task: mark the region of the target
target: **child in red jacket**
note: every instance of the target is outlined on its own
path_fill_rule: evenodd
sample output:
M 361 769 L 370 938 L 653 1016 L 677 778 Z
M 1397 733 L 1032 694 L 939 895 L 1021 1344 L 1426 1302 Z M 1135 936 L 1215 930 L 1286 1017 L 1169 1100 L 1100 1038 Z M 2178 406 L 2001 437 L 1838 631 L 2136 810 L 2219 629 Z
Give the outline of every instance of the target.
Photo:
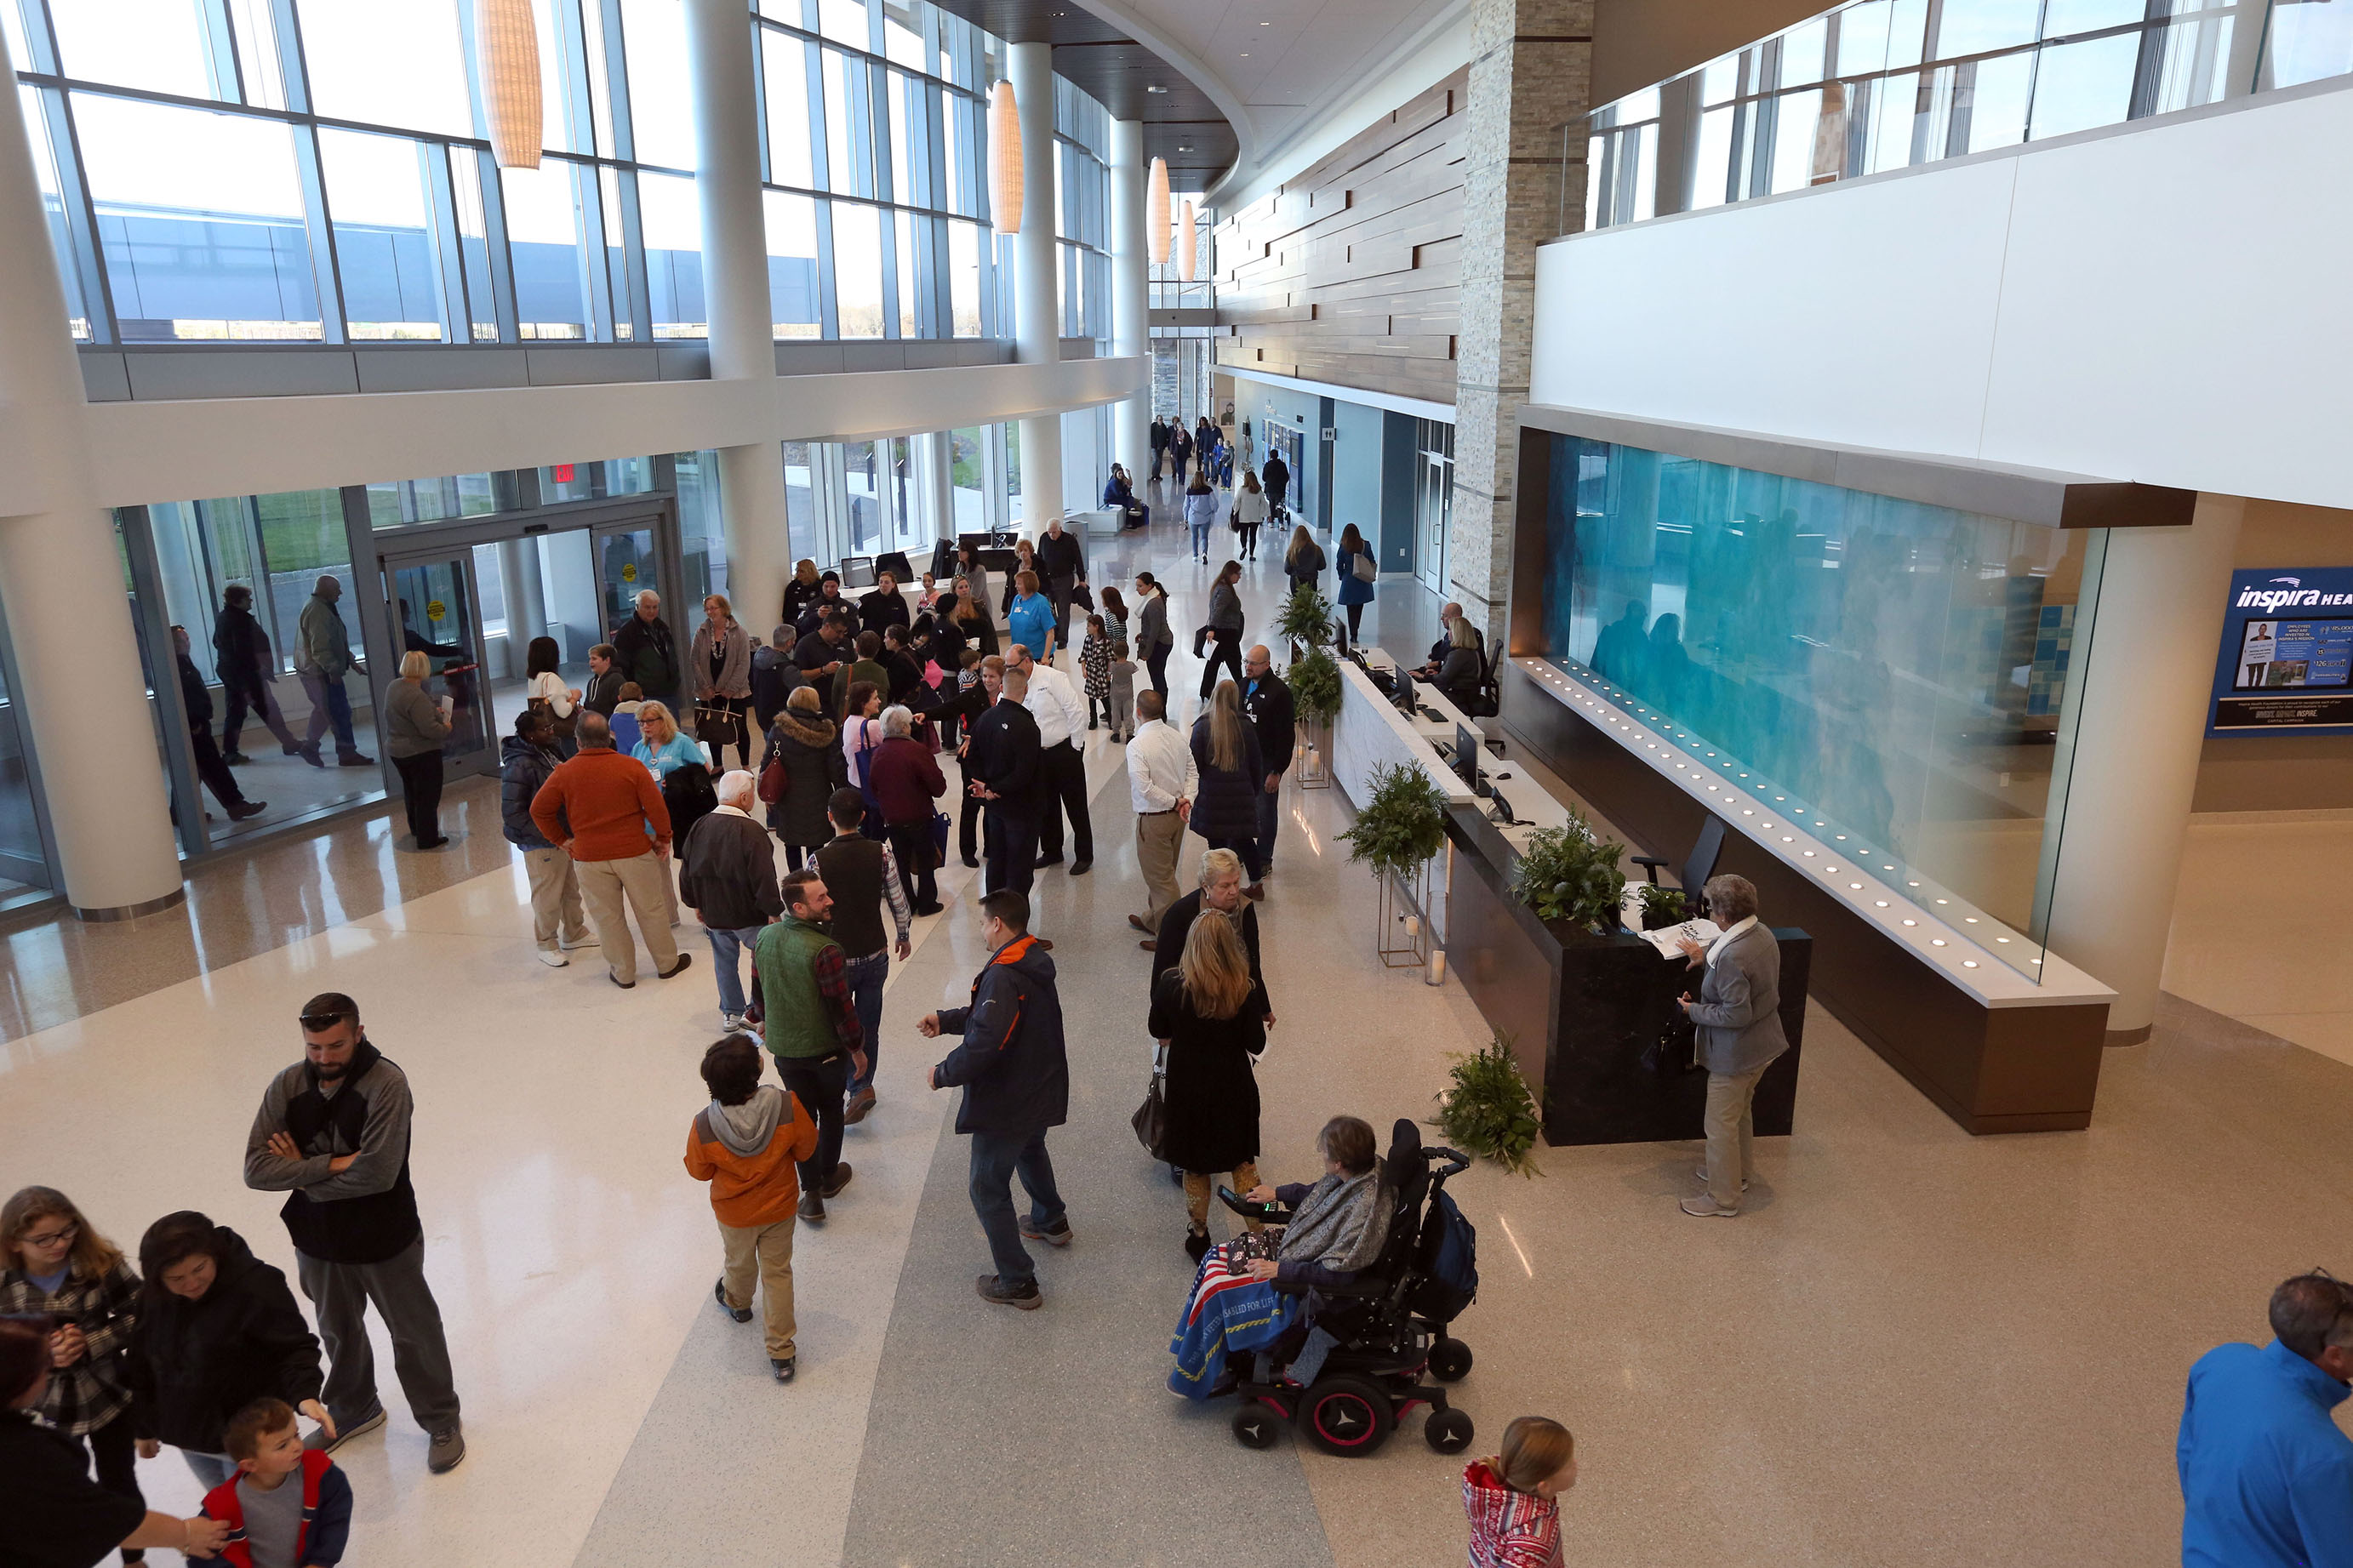
M 714 1299 L 734 1321 L 749 1322 L 755 1269 L 764 1300 L 766 1349 L 776 1382 L 791 1382 L 797 1363 L 792 1255 L 799 1197 L 797 1164 L 814 1156 L 818 1139 L 817 1124 L 794 1095 L 761 1080 L 765 1055 L 748 1036 L 734 1033 L 708 1048 L 700 1071 L 714 1099 L 693 1121 L 683 1163 L 691 1176 L 712 1184 L 711 1196 L 723 1247 L 723 1271 L 714 1287 Z
M 1558 1568 L 1562 1561 L 1557 1497 L 1576 1484 L 1575 1438 L 1559 1424 L 1541 1416 L 1522 1416 L 1507 1426 L 1500 1455 L 1471 1463 L 1463 1478 L 1463 1500 L 1471 1529 L 1469 1568 Z
M 238 1474 L 206 1495 L 201 1510 L 206 1517 L 225 1521 L 231 1528 L 219 1557 L 238 1568 L 332 1568 L 342 1558 L 348 1537 L 353 1494 L 347 1479 L 324 1451 L 304 1448 L 293 1409 L 278 1399 L 255 1400 L 232 1417 L 225 1430 L 227 1453 L 238 1464 Z

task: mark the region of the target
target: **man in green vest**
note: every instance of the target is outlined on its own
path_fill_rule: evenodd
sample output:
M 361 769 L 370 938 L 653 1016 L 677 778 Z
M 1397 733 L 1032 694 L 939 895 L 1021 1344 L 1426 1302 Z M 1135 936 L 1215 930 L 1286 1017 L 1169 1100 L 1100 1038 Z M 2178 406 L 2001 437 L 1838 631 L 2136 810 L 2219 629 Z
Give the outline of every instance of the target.
M 835 1196 L 851 1179 L 851 1167 L 839 1160 L 846 1087 L 853 1072 L 863 1075 L 867 1059 L 863 1032 L 846 973 L 845 952 L 828 931 L 833 902 L 818 870 L 813 865 L 790 873 L 781 885 L 786 911 L 780 920 L 763 928 L 754 950 L 755 987 L 764 1014 L 765 1039 L 786 1086 L 818 1120 L 818 1145 L 813 1157 L 798 1165 L 803 1194 L 797 1215 L 806 1223 L 821 1226 L 826 1216 L 825 1200 Z

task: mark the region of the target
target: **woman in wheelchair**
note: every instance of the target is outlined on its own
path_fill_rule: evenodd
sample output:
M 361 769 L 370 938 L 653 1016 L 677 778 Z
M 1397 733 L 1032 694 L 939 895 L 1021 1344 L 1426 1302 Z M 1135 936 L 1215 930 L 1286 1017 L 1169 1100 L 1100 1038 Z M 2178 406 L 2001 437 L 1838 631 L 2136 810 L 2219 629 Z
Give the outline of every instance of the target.
M 1377 1147 L 1373 1129 L 1359 1118 L 1342 1116 L 1332 1119 L 1318 1134 L 1317 1146 L 1325 1162 L 1325 1174 L 1313 1184 L 1260 1185 L 1245 1195 L 1245 1201 L 1260 1205 L 1277 1204 L 1291 1211 L 1273 1258 L 1252 1258 L 1247 1270 L 1252 1279 L 1273 1282 L 1278 1289 L 1304 1290 L 1316 1286 L 1345 1285 L 1379 1257 L 1387 1234 L 1389 1208 L 1380 1191 Z

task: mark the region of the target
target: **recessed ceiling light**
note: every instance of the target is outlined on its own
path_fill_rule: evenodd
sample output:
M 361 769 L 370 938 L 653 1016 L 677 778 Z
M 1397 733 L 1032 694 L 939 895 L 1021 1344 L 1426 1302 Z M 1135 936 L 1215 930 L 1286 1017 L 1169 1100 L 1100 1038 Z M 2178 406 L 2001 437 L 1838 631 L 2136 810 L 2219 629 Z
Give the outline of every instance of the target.
M 1145 89 L 1147 93 L 1157 94 L 1166 94 L 1169 89 L 1164 86 L 1148 84 Z

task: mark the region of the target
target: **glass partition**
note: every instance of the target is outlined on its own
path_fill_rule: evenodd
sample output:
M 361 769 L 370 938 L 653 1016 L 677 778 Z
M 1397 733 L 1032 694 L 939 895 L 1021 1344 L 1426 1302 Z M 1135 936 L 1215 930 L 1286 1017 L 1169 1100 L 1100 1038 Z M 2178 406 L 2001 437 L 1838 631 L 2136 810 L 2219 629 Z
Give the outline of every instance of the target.
M 1591 440 L 1554 439 L 1543 613 L 1547 654 L 1559 665 L 1589 674 L 1626 710 L 1671 733 L 1725 785 L 1881 873 L 2030 976 L 2042 958 L 2037 873 L 2064 812 L 2063 745 L 2071 658 L 2096 597 L 2098 533 L 2063 531 Z

